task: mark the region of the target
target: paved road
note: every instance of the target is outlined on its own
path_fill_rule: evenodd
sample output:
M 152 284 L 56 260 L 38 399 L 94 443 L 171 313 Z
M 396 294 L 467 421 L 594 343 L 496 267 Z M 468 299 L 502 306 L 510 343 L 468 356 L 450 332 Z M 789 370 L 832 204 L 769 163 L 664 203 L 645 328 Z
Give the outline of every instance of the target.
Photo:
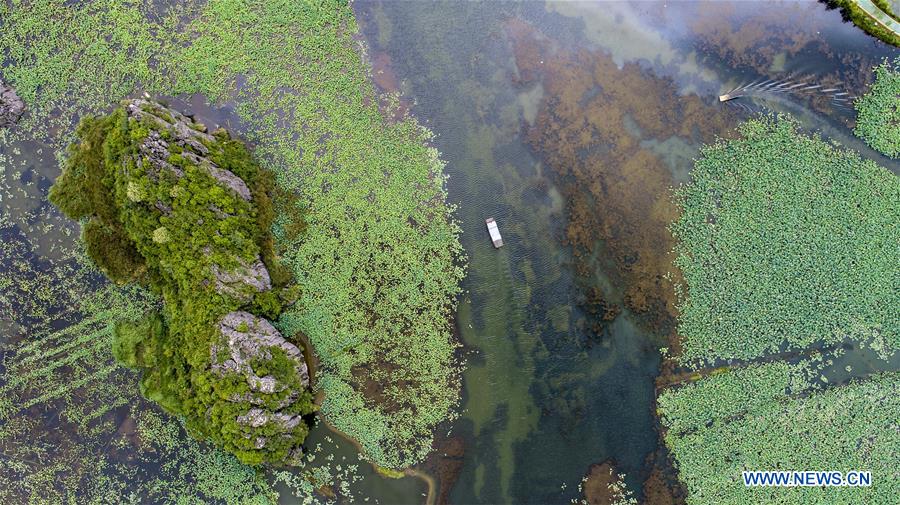
M 900 22 L 892 18 L 869 0 L 854 0 L 855 3 L 880 24 L 892 31 L 895 35 L 900 36 Z

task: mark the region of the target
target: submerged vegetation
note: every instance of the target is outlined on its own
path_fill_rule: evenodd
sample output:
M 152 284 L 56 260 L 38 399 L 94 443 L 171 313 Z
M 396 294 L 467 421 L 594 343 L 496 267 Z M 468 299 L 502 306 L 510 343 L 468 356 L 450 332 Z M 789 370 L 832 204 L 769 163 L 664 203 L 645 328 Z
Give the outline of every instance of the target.
M 141 392 L 171 413 L 185 417 L 189 430 L 224 447 L 246 463 L 280 463 L 289 459 L 305 438 L 309 427 L 297 417 L 314 412 L 305 363 L 287 355 L 285 350 L 300 353 L 275 333 L 263 333 L 260 327 L 269 324 L 247 312 L 277 318 L 291 290 L 282 290 L 290 276 L 281 272 L 273 257 L 269 228 L 273 216 L 269 196 L 272 176 L 257 165 L 241 142 L 231 139 L 223 129 L 207 135 L 205 127 L 161 105 L 134 99 L 105 117 L 84 119 L 78 129 L 79 142 L 71 145 L 65 167 L 49 193 L 50 200 L 72 219 L 84 219 L 83 236 L 88 255 L 116 283 L 138 282 L 164 299 L 164 318 L 154 312 L 136 321 L 118 321 L 114 332 L 113 355 L 126 366 L 142 370 Z M 239 319 L 244 327 L 232 328 L 230 321 Z
M 692 173 L 693 181 L 675 192 L 683 214 L 671 227 L 678 242 L 676 266 L 684 273 L 685 289 L 680 305 L 679 333 L 683 336 L 681 362 L 694 365 L 721 359 L 750 359 L 783 349 L 804 349 L 817 342 L 834 343 L 850 339 L 860 341 L 887 356 L 900 346 L 900 324 L 893 313 L 900 276 L 896 261 L 900 215 L 900 182 L 894 174 L 857 154 L 798 131 L 798 126 L 788 118 L 750 120 L 739 129 L 742 138 L 705 147 Z
M 858 114 L 855 134 L 864 140 L 873 148 L 891 158 L 900 158 L 900 56 L 891 62 L 886 61 L 875 68 L 875 81 L 868 92 L 854 103 Z
M 536 115 L 534 127 L 528 130 L 528 141 L 553 171 L 554 180 L 567 199 L 565 241 L 574 250 L 577 272 L 589 286 L 598 275 L 607 276 L 624 291 L 623 304 L 632 312 L 640 315 L 653 330 L 665 335 L 673 327 L 674 295 L 672 284 L 663 279 L 672 262 L 671 239 L 666 227 L 678 211 L 670 200 L 669 189 L 674 182 L 670 166 L 676 158 L 689 156 L 695 143 L 712 139 L 714 132 L 723 130 L 732 118 L 726 109 L 710 107 L 694 94 L 680 95 L 672 82 L 647 72 L 638 63 L 625 63 L 620 69 L 612 55 L 604 52 L 569 52 L 553 50 L 542 42 L 544 36 L 536 27 L 520 22 L 510 22 L 508 28 L 516 43 L 514 50 L 521 83 L 524 87 L 539 81 L 546 96 Z M 587 302 L 581 305 L 590 313 L 603 315 L 594 318 L 601 327 L 617 317 L 619 308 L 603 298 L 613 295 L 588 286 Z

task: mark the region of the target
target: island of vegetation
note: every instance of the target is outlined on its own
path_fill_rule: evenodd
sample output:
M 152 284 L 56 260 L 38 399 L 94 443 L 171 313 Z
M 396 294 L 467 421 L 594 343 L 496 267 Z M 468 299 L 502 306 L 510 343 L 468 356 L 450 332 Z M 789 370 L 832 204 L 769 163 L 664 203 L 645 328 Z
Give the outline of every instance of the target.
M 854 133 L 861 138 L 874 149 L 891 158 L 900 158 L 900 56 L 891 62 L 886 61 L 875 68 L 875 81 L 869 91 L 854 103 L 858 114 L 856 127 Z
M 244 464 L 287 463 L 298 460 L 309 428 L 305 417 L 315 411 L 307 367 L 301 348 L 284 338 L 270 321 L 298 297 L 289 272 L 274 257 L 270 227 L 273 218 L 271 174 L 255 163 L 245 145 L 221 129 L 209 134 L 203 125 L 159 103 L 131 99 L 107 116 L 83 119 L 77 131 L 78 141 L 70 147 L 63 172 L 50 191 L 50 198 L 68 217 L 83 221 L 83 237 L 88 255 L 108 277 L 119 284 L 138 283 L 162 297 L 162 312 L 154 312 L 137 321 L 118 321 L 113 335 L 113 355 L 123 364 L 142 371 L 141 392 L 171 413 L 185 418 L 188 430 L 234 453 Z
M 866 349 L 876 362 L 893 357 L 900 346 L 900 323 L 895 315 L 900 272 L 896 259 L 900 233 L 900 180 L 888 170 L 858 154 L 799 131 L 798 123 L 786 116 L 749 120 L 739 128 L 739 138 L 704 147 L 692 173 L 692 181 L 675 192 L 683 214 L 672 226 L 678 257 L 676 263 L 685 276 L 680 291 L 679 333 L 683 341 L 678 362 L 697 373 L 663 390 L 657 401 L 665 438 L 691 505 L 730 503 L 891 503 L 900 492 L 896 472 L 900 373 L 875 371 L 853 376 L 849 365 L 831 382 L 825 372 L 846 345 Z M 742 470 L 871 470 L 873 486 L 848 488 L 839 493 L 825 488 L 746 487 L 740 480 Z

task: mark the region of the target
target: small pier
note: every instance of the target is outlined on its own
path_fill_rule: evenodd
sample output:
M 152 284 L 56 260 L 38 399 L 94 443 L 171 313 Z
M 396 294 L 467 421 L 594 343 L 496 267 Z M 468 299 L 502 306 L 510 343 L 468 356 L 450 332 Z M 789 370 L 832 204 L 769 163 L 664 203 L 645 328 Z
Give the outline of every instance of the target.
M 487 218 L 485 221 L 490 237 L 495 248 L 499 248 L 503 246 L 503 241 L 497 224 L 494 218 Z

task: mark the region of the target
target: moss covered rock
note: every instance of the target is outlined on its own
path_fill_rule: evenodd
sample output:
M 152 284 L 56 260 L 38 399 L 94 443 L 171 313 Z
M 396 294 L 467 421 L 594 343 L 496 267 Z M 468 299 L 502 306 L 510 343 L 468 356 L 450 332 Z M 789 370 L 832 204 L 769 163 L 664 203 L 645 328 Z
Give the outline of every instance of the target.
M 112 352 L 123 365 L 142 370 L 141 391 L 168 411 L 184 417 L 190 431 L 225 448 L 249 464 L 290 462 L 296 460 L 309 429 L 304 417 L 314 411 L 307 368 L 301 349 L 287 340 L 266 318 L 278 317 L 285 300 L 296 299 L 296 290 L 271 252 L 271 176 L 254 162 L 245 146 L 222 129 L 210 134 L 204 125 L 159 103 L 130 99 L 108 116 L 83 120 L 78 130 L 80 141 L 72 145 L 63 172 L 51 190 L 51 200 L 71 218 L 84 220 L 83 234 L 88 253 L 100 269 L 118 283 L 137 282 L 160 294 L 164 302 L 162 314 L 151 314 L 141 321 L 124 321 L 117 324 Z

